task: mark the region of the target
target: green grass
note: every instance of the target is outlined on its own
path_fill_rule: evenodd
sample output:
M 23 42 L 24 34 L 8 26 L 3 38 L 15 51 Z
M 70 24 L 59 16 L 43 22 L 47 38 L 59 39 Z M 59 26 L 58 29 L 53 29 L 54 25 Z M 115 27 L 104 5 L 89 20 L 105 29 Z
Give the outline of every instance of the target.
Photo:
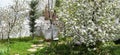
M 8 55 L 8 44 L 6 40 L 0 40 L 0 55 Z
M 40 43 L 37 41 L 43 38 L 39 37 L 35 37 L 34 41 L 31 37 L 25 37 L 23 38 L 14 38 L 10 39 L 10 41 L 8 44 L 7 40 L 0 40 L 0 55 L 8 55 L 8 54 L 11 55 L 19 54 L 20 55 L 25 55 L 32 54 L 28 51 L 27 50 L 32 47 L 30 46 L 33 44 Z M 7 51 L 7 54 L 6 53 Z
M 32 44 L 33 43 L 27 42 L 16 42 L 11 44 L 10 43 L 10 47 L 9 54 L 11 55 L 18 54 L 23 55 L 27 55 L 29 52 L 26 50 L 29 49 Z
M 73 44 L 68 43 L 70 42 L 72 38 L 60 38 L 60 40 L 58 41 L 54 41 L 50 42 L 49 41 L 50 45 L 46 44 L 49 42 L 44 42 L 44 41 L 40 43 L 39 40 L 44 39 L 41 37 L 36 37 L 34 40 L 30 37 L 26 37 L 24 38 L 16 38 L 10 39 L 9 45 L 9 49 L 8 47 L 8 45 L 7 40 L 0 40 L 0 55 L 9 55 L 7 54 L 12 55 L 18 54 L 21 55 L 28 55 L 32 54 L 39 55 L 81 55 L 79 54 L 84 55 L 90 55 L 94 53 L 95 52 L 90 52 L 89 54 L 88 50 L 87 52 L 84 46 L 73 46 Z M 120 55 L 120 45 L 117 45 L 112 42 L 107 42 L 107 46 L 102 48 L 98 51 L 104 50 L 103 51 L 101 55 L 105 55 L 104 52 L 107 55 L 108 55 L 107 53 L 109 53 L 112 55 Z M 27 51 L 27 49 L 31 48 L 32 43 L 33 44 L 42 44 L 44 45 L 42 49 L 38 49 L 38 51 L 36 52 L 32 52 L 32 53 Z M 9 50 L 9 53 L 8 51 Z
M 24 38 L 16 38 L 10 39 L 10 43 L 9 48 L 10 46 L 9 54 L 12 55 L 16 54 L 23 55 L 27 55 L 31 53 L 28 51 L 27 50 L 32 47 L 30 46 L 35 43 L 38 43 L 38 40 L 42 39 L 39 37 L 35 37 L 34 41 L 31 37 L 26 37 Z
M 8 54 L 8 48 L 6 44 L 4 44 L 0 43 L 0 55 L 4 55 Z

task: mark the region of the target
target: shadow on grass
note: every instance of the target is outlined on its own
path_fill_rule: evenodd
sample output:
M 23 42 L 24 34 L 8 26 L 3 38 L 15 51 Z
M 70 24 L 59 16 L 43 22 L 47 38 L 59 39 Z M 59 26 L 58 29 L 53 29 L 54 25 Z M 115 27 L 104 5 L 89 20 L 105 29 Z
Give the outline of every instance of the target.
M 98 47 L 100 48 L 94 51 L 88 51 L 87 47 L 84 45 L 83 44 L 79 46 L 74 46 L 73 44 L 69 44 L 63 40 L 60 40 L 61 41 L 54 42 L 54 41 L 50 43 L 52 44 L 48 45 L 42 49 L 40 49 L 36 52 L 33 54 L 38 55 L 120 55 L 120 45 L 113 46 L 109 47 Z M 65 43 L 60 44 L 58 44 L 62 41 Z
M 110 49 L 110 53 L 113 55 L 120 55 L 120 45 L 115 45 L 117 46 L 107 47 Z
M 30 42 L 34 44 L 36 44 L 40 42 L 38 41 L 44 38 L 42 37 L 35 37 L 33 40 L 32 37 L 23 37 L 21 38 L 14 38 L 10 39 L 10 43 L 21 42 Z
M 74 45 L 63 43 L 65 44 L 59 44 L 59 42 L 53 42 L 49 45 L 51 46 L 47 46 L 42 49 L 40 49 L 36 52 L 33 54 L 38 55 L 84 55 L 89 54 L 90 55 L 91 54 L 92 55 L 92 51 L 91 53 L 87 53 L 86 48 L 83 48 L 83 46 L 72 46 Z

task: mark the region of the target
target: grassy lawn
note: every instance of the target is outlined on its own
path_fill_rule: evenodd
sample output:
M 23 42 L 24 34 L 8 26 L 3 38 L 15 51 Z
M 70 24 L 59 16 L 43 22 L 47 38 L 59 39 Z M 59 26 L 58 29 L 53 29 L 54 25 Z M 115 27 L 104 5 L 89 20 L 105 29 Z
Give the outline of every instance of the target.
M 7 44 L 3 43 L 5 44 L 1 43 L 0 44 L 0 55 L 4 55 L 8 54 L 8 48 Z
M 30 47 L 31 49 L 31 45 L 34 44 L 38 43 L 38 40 L 42 39 L 37 37 L 33 40 L 31 37 L 27 37 L 23 38 L 19 38 L 17 39 L 15 38 L 16 39 L 11 39 L 10 42 L 9 48 L 10 46 L 9 53 L 10 55 L 14 55 L 16 54 L 23 55 L 27 55 L 32 53 L 28 51 L 27 51 Z
M 0 55 L 9 55 L 7 54 L 12 55 L 18 54 L 21 55 L 28 55 L 32 54 L 39 55 L 77 55 L 85 53 L 87 53 L 87 51 L 84 51 L 84 47 L 83 49 L 84 45 L 83 47 L 81 46 L 74 46 L 68 42 L 72 39 L 70 38 L 62 38 L 58 41 L 46 42 L 42 41 L 44 42 L 40 42 L 39 40 L 43 40 L 43 38 L 37 37 L 33 40 L 29 37 L 24 37 L 26 38 L 19 38 L 15 39 L 17 38 L 11 39 L 10 38 L 9 47 L 8 49 L 8 42 L 7 44 L 6 40 L 0 40 Z M 111 55 L 120 55 L 120 45 L 118 44 L 119 45 L 112 44 L 114 45 L 110 45 L 104 48 L 103 47 L 104 53 L 110 52 L 108 53 L 111 53 Z M 42 47 L 37 50 L 39 51 L 33 52 L 26 51 L 30 48 L 31 48 L 32 43 L 33 44 L 39 44 L 44 45 Z M 103 53 L 102 55 L 104 55 Z M 107 53 L 106 55 L 108 55 Z
M 10 39 L 9 45 L 7 41 L 8 40 L 0 40 L 0 55 L 9 55 L 7 54 L 12 55 L 18 54 L 21 55 L 27 55 L 32 53 L 28 51 L 26 51 L 30 48 L 31 48 L 32 43 L 33 44 L 37 44 L 38 42 L 38 40 L 42 39 L 37 37 L 33 40 L 29 37 L 24 37 L 26 38 L 16 38 Z M 8 46 L 9 46 L 9 47 L 8 48 Z
M 32 44 L 33 43 L 28 42 L 16 42 L 11 44 L 10 43 L 10 47 L 9 54 L 12 55 L 19 54 L 22 55 L 26 55 L 30 53 L 27 51 L 28 47 L 29 49 Z

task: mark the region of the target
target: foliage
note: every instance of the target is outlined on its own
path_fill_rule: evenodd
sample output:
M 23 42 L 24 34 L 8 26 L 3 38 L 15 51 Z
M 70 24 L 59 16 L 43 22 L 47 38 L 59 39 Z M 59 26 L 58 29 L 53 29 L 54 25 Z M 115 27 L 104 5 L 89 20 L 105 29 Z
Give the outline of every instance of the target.
M 39 44 L 41 43 L 37 40 L 33 40 L 32 42 L 31 40 L 31 43 L 35 44 Z
M 94 48 L 94 50 L 90 50 L 90 48 L 88 51 L 88 47 L 85 46 L 85 44 L 81 44 L 80 46 L 74 46 L 73 44 L 69 44 L 67 43 L 68 39 L 60 39 L 60 41 L 56 42 L 52 41 L 54 42 L 51 42 L 51 45 L 47 45 L 43 47 L 45 48 L 41 49 L 38 50 L 38 51 L 33 54 L 38 55 L 115 55 L 115 54 L 119 55 L 120 53 L 119 51 L 120 49 L 119 50 L 120 45 L 116 45 L 112 44 L 115 42 L 107 42 L 105 43 L 107 46 L 102 45 L 97 47 L 100 47 L 97 49 Z M 62 41 L 64 42 L 60 44 L 61 41 Z M 94 51 L 95 50 L 97 51 Z
M 116 40 L 113 42 L 116 44 L 120 44 L 120 39 Z
M 55 5 L 56 7 L 60 7 L 61 1 L 62 0 L 56 0 L 56 4 Z
M 120 49 L 119 51 L 120 47 L 120 46 L 112 46 L 114 47 L 110 48 L 111 51 L 109 52 L 113 55 L 120 55 Z
M 83 43 L 88 47 L 88 46 L 92 46 L 96 47 L 93 45 L 97 45 L 97 41 L 98 43 L 100 42 L 104 42 L 118 39 L 120 38 L 119 36 L 120 32 L 119 16 L 120 12 L 120 5 L 119 7 L 120 3 L 119 0 L 113 0 L 115 1 L 109 0 L 66 0 L 68 1 L 62 0 L 61 6 L 60 6 L 58 10 L 59 12 L 58 14 L 62 21 L 64 21 L 67 28 L 66 27 L 67 36 L 71 35 L 71 33 L 74 38 L 72 38 L 76 41 L 80 41 L 78 42 Z M 103 43 L 99 43 L 101 44 Z
M 12 0 L 14 1 L 13 4 L 13 5 L 6 7 L 1 8 L 0 11 L 1 15 L 0 13 L 0 19 L 1 23 L 0 28 L 0 35 L 2 38 L 3 39 L 10 38 L 12 36 L 13 37 L 17 36 L 17 37 L 21 35 L 18 35 L 20 33 L 21 34 L 21 32 L 22 28 L 20 28 L 24 26 L 22 25 L 24 21 L 24 19 L 26 16 L 27 11 L 26 13 L 27 7 L 25 6 L 28 6 L 24 3 L 26 2 L 21 0 Z
M 32 0 L 30 4 L 29 4 L 31 9 L 29 13 L 30 19 L 29 18 L 30 22 L 29 21 L 30 29 L 31 34 L 32 32 L 32 36 L 34 39 L 35 26 L 35 20 L 39 17 L 37 12 L 38 12 L 37 8 L 39 3 L 39 0 Z

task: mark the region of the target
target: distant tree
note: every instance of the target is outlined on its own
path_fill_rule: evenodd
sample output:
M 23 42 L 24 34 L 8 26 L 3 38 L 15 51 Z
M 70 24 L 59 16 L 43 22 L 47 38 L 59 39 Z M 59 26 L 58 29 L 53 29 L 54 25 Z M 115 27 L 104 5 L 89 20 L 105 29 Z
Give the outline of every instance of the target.
M 38 13 L 37 6 L 38 8 L 39 0 L 32 0 L 29 5 L 31 9 L 29 12 L 29 14 L 30 20 L 29 18 L 30 22 L 29 23 L 31 35 L 33 38 L 34 39 L 35 26 L 35 21 L 38 17 L 39 19 Z
M 7 36 L 8 42 L 10 37 L 10 36 L 14 34 L 15 36 L 17 34 L 19 30 L 17 29 L 19 29 L 21 25 L 19 24 L 23 23 L 23 19 L 25 18 L 25 13 L 23 13 L 26 9 L 24 2 L 26 1 L 24 1 L 20 0 L 22 1 L 17 0 L 13 0 L 13 3 L 15 3 L 11 6 L 5 7 L 0 10 L 2 14 L 1 15 L 0 17 L 2 22 L 5 22 L 1 24 L 3 25 L 0 27 L 2 27 L 1 34 L 1 35 L 5 37 Z M 4 34 L 5 35 L 2 34 L 3 32 Z M 24 5 L 24 6 L 23 7 L 23 5 Z M 17 32 L 17 33 L 16 34 L 16 32 Z M 4 37 L 2 37 L 2 38 L 3 38 Z

